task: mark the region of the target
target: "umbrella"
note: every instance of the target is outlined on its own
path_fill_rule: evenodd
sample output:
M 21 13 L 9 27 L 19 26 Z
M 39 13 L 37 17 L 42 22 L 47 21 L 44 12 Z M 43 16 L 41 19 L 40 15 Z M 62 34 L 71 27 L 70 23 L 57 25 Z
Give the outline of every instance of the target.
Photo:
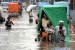
M 28 12 L 29 12 L 33 9 L 37 7 L 37 5 L 29 5 L 26 10 Z

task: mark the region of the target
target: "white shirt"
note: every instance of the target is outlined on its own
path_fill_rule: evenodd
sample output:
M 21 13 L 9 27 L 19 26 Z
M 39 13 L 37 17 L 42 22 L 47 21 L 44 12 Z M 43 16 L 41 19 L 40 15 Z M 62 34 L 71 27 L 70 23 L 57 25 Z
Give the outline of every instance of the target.
M 56 35 L 58 35 L 59 31 L 59 26 L 57 26 L 56 25 L 55 30 Z M 66 28 L 64 27 L 61 29 L 64 31 L 64 35 L 66 35 Z
M 54 33 L 55 32 L 53 26 L 51 28 L 45 27 L 46 32 L 49 33 Z

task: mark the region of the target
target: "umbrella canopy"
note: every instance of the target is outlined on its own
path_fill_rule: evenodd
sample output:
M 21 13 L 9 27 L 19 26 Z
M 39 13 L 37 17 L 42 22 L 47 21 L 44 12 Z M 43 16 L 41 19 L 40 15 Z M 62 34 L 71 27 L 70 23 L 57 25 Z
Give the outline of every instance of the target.
M 26 10 L 28 12 L 29 12 L 33 9 L 37 7 L 37 5 L 29 5 Z

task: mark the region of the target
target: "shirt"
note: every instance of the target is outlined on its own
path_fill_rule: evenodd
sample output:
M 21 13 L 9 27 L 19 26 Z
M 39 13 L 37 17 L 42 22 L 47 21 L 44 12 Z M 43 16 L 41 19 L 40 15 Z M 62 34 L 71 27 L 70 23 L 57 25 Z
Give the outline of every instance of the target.
M 58 35 L 59 31 L 59 26 L 57 26 L 56 25 L 55 30 L 56 35 Z M 66 34 L 66 28 L 64 26 L 62 29 L 64 33 L 65 36 Z
M 54 27 L 53 26 L 49 27 L 51 28 L 45 27 L 46 32 L 49 33 L 54 33 L 55 31 L 54 32 Z

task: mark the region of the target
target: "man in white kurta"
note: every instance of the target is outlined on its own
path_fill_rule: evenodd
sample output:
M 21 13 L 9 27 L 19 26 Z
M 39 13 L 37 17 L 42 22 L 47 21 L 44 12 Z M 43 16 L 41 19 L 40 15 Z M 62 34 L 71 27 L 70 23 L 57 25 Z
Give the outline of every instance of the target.
M 56 41 L 60 42 L 58 41 L 64 41 L 65 40 L 66 32 L 66 28 L 64 26 L 64 21 L 60 20 L 59 22 L 59 26 L 56 26 L 55 29 L 56 37 Z

